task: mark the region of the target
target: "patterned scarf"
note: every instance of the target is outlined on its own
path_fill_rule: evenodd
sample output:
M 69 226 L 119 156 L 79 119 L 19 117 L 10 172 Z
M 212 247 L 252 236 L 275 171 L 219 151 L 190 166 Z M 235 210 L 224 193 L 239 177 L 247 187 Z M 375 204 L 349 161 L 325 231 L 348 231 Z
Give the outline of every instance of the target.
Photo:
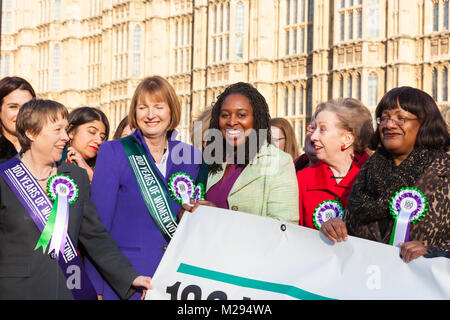
M 395 166 L 391 155 L 382 147 L 375 152 L 362 168 L 356 179 L 348 200 L 345 220 L 350 234 L 367 238 L 371 238 L 362 228 L 363 225 L 378 224 L 379 234 L 373 240 L 386 242 L 391 231 L 393 219 L 390 214 L 389 203 L 396 192 L 402 188 L 415 186 L 419 178 L 431 164 L 443 151 L 441 150 L 432 150 L 420 148 L 415 148 L 407 158 L 400 165 Z

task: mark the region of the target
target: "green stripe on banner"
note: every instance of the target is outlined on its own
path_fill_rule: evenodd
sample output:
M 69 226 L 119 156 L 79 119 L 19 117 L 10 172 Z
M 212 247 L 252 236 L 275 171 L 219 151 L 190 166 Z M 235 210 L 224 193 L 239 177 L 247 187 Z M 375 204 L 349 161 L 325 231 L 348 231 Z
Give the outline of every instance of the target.
M 290 285 L 281 284 L 268 282 L 246 278 L 202 268 L 182 263 L 181 263 L 177 271 L 177 272 L 199 277 L 222 282 L 243 287 L 267 291 L 287 295 L 297 299 L 306 300 L 335 300 L 330 298 L 325 297 L 315 294 L 309 292 Z

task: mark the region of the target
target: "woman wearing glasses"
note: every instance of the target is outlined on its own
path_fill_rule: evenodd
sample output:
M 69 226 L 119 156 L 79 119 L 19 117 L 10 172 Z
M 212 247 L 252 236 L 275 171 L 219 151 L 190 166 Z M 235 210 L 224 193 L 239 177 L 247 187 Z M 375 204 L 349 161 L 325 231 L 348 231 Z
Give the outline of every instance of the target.
M 368 109 L 357 100 L 350 98 L 327 101 L 318 105 L 313 126 L 307 129 L 311 132 L 311 145 L 315 150 L 318 161 L 313 165 L 302 170 L 297 173 L 299 192 L 299 213 L 300 225 L 312 228 L 320 229 L 323 223 L 332 217 L 342 217 L 343 211 L 347 204 L 347 199 L 356 176 L 362 166 L 369 157 L 365 151 L 373 134 L 373 128 L 371 115 Z
M 321 230 L 333 242 L 345 240 L 348 234 L 400 247 L 403 260 L 407 262 L 424 255 L 450 250 L 450 239 L 449 154 L 450 137 L 447 126 L 435 102 L 426 92 L 410 87 L 401 87 L 390 90 L 382 99 L 376 108 L 377 127 L 371 147 L 377 150 L 362 169 L 355 182 L 347 203 L 347 211 L 343 221 L 339 219 L 331 219 L 324 224 Z
M 292 159 L 296 159 L 299 155 L 298 145 L 294 130 L 290 122 L 283 118 L 274 118 L 270 120 L 271 138 L 271 143 L 278 148 L 283 151 L 291 155 Z

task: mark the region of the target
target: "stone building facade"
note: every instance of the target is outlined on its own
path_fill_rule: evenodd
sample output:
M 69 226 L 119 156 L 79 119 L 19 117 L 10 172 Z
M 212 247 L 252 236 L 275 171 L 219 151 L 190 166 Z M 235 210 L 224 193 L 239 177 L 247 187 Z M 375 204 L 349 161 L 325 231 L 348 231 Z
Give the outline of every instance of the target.
M 40 97 L 58 100 L 71 109 L 86 105 L 101 108 L 109 117 L 113 133 L 117 125 L 127 112 L 134 89 L 142 78 L 157 74 L 166 77 L 174 85 L 180 98 L 183 115 L 179 129 L 182 140 L 189 141 L 189 125 L 201 111 L 212 104 L 225 86 L 238 81 L 250 82 L 265 96 L 273 117 L 287 117 L 293 125 L 301 146 L 304 138 L 305 127 L 318 103 L 335 97 L 350 96 L 359 99 L 372 110 L 385 92 L 394 87 L 407 85 L 423 89 L 432 95 L 441 107 L 449 105 L 449 79 L 450 57 L 449 0 L 441 0 L 3 0 L 0 76 L 18 75 L 30 80 Z

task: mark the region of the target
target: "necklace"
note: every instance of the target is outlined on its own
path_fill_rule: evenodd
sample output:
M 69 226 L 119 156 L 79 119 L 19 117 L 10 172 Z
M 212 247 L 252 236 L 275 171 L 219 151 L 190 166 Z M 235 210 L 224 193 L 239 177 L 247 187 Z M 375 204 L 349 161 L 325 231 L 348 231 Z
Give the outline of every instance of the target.
M 32 174 L 33 177 L 38 181 L 45 181 L 49 179 L 52 173 L 54 168 L 55 168 L 55 163 L 52 163 L 52 165 L 49 173 L 48 176 L 47 176 L 43 178 L 38 178 L 34 175 Z M 19 159 L 22 161 L 23 161 L 23 157 L 24 153 L 22 153 L 19 155 Z M 30 172 L 31 174 L 31 171 Z
M 34 178 L 38 181 L 45 181 L 49 179 L 52 173 L 55 166 L 55 165 L 53 162 L 51 169 L 49 173 L 46 177 L 42 178 L 38 178 L 33 175 Z
M 335 176 L 334 174 L 330 177 L 337 180 L 342 179 L 344 179 L 346 175 L 344 176 Z M 352 165 L 351 165 L 347 173 L 348 175 L 348 172 L 352 169 Z M 329 169 L 331 170 L 330 166 Z

